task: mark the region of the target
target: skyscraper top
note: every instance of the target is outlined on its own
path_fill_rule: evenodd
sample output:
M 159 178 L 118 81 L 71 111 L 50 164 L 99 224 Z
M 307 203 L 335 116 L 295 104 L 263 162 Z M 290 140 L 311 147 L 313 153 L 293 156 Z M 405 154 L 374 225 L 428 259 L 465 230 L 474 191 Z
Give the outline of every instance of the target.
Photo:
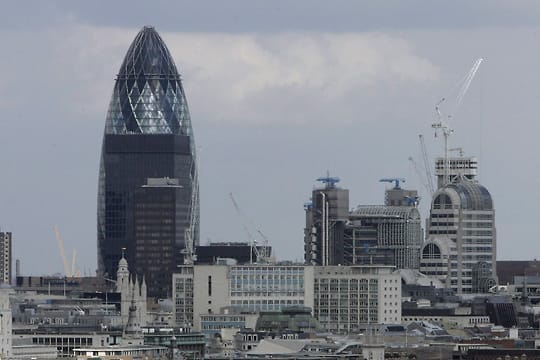
M 173 59 L 167 47 L 155 29 L 150 26 L 144 26 L 137 35 L 129 48 L 120 68 L 116 81 L 108 111 L 105 129 L 105 134 L 165 134 L 192 135 L 192 129 L 188 107 L 180 77 Z
M 177 78 L 179 75 L 173 59 L 168 49 L 160 36 L 154 28 L 150 26 L 145 26 L 140 31 L 135 38 L 129 48 L 124 59 L 118 74 L 118 78 L 137 78 L 141 76 L 161 78 L 162 77 L 168 77 Z

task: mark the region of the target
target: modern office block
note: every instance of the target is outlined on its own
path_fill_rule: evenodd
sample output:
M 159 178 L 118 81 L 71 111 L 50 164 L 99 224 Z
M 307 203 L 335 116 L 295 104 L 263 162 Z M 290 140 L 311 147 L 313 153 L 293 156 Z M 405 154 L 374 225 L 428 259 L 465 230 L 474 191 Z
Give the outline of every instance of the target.
M 135 252 L 134 261 L 132 267 L 135 273 L 144 275 L 148 286 L 147 291 L 149 297 L 170 298 L 172 291 L 171 286 L 172 274 L 179 264 L 179 255 L 183 248 L 177 244 L 176 240 L 180 234 L 178 230 L 182 231 L 183 222 L 177 225 L 177 212 L 176 205 L 181 194 L 181 189 L 178 179 L 161 178 L 157 179 L 148 179 L 148 183 L 135 191 L 133 200 L 134 208 L 133 212 Z
M 436 192 L 433 197 L 427 231 L 428 237 L 422 248 L 420 270 L 424 274 L 436 277 L 445 283 L 447 287 L 455 290 L 458 294 L 467 293 L 484 293 L 497 283 L 496 272 L 496 243 L 495 212 L 491 195 L 485 187 L 476 182 L 461 177 L 459 181 L 445 185 Z
M 389 254 L 392 258 L 391 264 L 398 269 L 419 269 L 420 249 L 422 245 L 423 235 L 420 214 L 417 208 L 412 206 L 359 206 L 349 214 L 350 223 L 346 227 L 358 230 L 359 235 L 371 228 L 376 236 L 376 249 L 378 254 Z M 344 263 L 348 265 L 364 263 L 367 259 L 362 250 L 367 251 L 369 257 L 369 250 L 361 247 L 366 244 L 361 242 L 357 243 L 357 238 L 353 237 L 346 239 L 345 245 L 347 249 L 345 258 L 349 260 Z
M 239 266 L 215 265 L 187 265 L 179 268 L 179 272 L 173 275 L 173 297 L 176 325 L 193 327 L 197 331 L 201 331 L 201 315 L 216 314 L 222 314 L 223 309 L 232 307 L 238 312 L 256 312 L 279 311 L 291 307 L 305 306 L 312 309 L 314 317 L 328 330 L 339 332 L 360 329 L 362 325 L 376 323 L 399 323 L 401 316 L 401 278 L 399 274 L 393 274 L 393 266 L 313 266 L 291 265 L 243 265 Z
M 343 242 L 345 223 L 347 222 L 349 210 L 349 191 L 335 186 L 339 179 L 328 177 L 319 179 L 325 184 L 323 187 L 317 188 L 312 192 L 312 202 L 305 208 L 306 212 L 306 225 L 304 231 L 304 239 L 305 263 L 312 265 L 335 265 L 343 263 Z
M 187 103 L 179 73 L 165 44 L 153 27 L 144 27 L 138 34 L 129 48 L 117 76 L 106 119 L 99 176 L 97 220 L 98 240 L 98 270 L 112 278 L 116 275 L 117 265 L 122 256 L 122 248 L 126 248 L 126 259 L 140 271 L 148 271 L 151 259 L 141 266 L 142 257 L 137 255 L 148 242 L 158 241 L 152 245 L 154 250 L 161 246 L 163 256 L 176 265 L 184 264 L 182 252 L 186 247 L 186 235 L 193 246 L 199 242 L 199 192 L 192 126 Z M 177 187 L 174 191 L 174 209 L 151 209 L 156 206 L 157 193 L 171 191 L 142 188 L 149 185 L 152 179 L 172 179 Z M 158 240 L 143 229 L 155 220 L 162 225 L 159 231 L 165 231 L 165 221 L 174 221 L 173 232 Z M 167 274 L 170 279 L 170 268 L 166 268 Z
M 416 190 L 405 190 L 395 186 L 389 195 L 388 189 L 385 194 L 386 202 L 395 205 L 361 205 L 349 211 L 349 191 L 335 186 L 340 179 L 329 177 L 319 179 L 326 186 L 313 190 L 311 201 L 305 205 L 306 223 L 304 230 L 304 261 L 306 265 L 392 265 L 399 269 L 419 269 L 419 253 L 423 239 L 420 214 L 416 206 L 418 198 Z
M 336 332 L 350 332 L 359 331 L 362 326 L 369 324 L 399 324 L 401 320 L 401 275 L 393 273 L 393 266 L 331 266 L 327 267 L 314 267 L 314 285 L 313 289 L 314 317 L 328 330 Z

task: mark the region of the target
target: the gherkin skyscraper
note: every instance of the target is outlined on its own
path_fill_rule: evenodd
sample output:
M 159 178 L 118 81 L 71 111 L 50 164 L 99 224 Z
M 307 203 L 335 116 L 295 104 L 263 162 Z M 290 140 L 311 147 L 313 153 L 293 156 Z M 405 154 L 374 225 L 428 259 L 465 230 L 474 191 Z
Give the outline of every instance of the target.
M 172 57 L 162 39 L 153 27 L 144 27 L 137 35 L 128 50 L 117 76 L 107 115 L 102 148 L 99 178 L 97 222 L 98 228 L 98 269 L 110 277 L 116 277 L 117 266 L 124 248 L 130 268 L 146 280 L 149 296 L 165 297 L 171 293 L 171 274 L 178 265 L 183 263 L 187 238 L 192 238 L 192 244 L 198 244 L 199 232 L 199 191 L 192 126 L 187 103 L 180 77 Z

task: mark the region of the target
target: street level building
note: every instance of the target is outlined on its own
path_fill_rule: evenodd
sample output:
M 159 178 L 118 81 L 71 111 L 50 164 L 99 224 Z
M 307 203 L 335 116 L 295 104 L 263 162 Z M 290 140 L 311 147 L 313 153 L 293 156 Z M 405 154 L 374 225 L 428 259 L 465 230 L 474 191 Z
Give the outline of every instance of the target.
M 183 264 L 186 245 L 197 245 L 199 237 L 199 191 L 197 175 L 193 131 L 187 103 L 179 73 L 165 44 L 154 28 L 145 26 L 136 36 L 125 57 L 117 76 L 107 115 L 104 133 L 99 176 L 97 220 L 98 244 L 98 270 L 112 278 L 116 275 L 118 263 L 122 256 L 122 248 L 126 249 L 126 258 L 139 275 L 158 280 L 170 279 L 171 264 L 178 265 Z M 163 279 L 155 271 L 154 256 L 156 249 L 161 249 L 161 257 L 167 259 L 167 267 L 158 271 L 164 272 Z M 166 179 L 175 186 L 174 190 L 145 188 L 152 185 L 152 179 Z M 159 197 L 168 192 L 173 192 L 173 208 L 157 206 Z M 154 297 L 167 297 L 168 286 L 150 288 L 148 295 Z M 144 250 L 145 257 L 137 256 Z

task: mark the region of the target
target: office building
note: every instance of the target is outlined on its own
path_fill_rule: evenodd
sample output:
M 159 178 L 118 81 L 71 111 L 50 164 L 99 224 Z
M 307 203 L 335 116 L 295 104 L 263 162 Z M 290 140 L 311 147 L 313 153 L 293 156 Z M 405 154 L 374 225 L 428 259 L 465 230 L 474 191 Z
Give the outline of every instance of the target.
M 178 273 L 173 274 L 173 297 L 175 317 L 178 326 L 191 327 L 197 331 L 201 331 L 201 315 L 206 322 L 208 314 L 222 314 L 223 309 L 232 307 L 238 312 L 256 312 L 279 311 L 292 307 L 304 306 L 312 309 L 314 317 L 328 330 L 338 332 L 360 329 L 362 325 L 374 323 L 399 323 L 401 316 L 401 278 L 399 274 L 393 274 L 393 266 L 312 266 L 290 265 L 240 265 L 236 266 L 216 265 L 181 266 Z
M 393 273 L 393 266 L 331 266 L 327 267 L 313 267 L 313 279 L 314 283 L 313 290 L 313 313 L 315 318 L 329 331 L 346 333 L 358 331 L 368 324 L 399 324 L 401 320 L 401 275 Z
M 305 264 L 322 266 L 343 264 L 343 242 L 345 225 L 348 219 L 349 211 L 349 190 L 340 188 L 336 185 L 340 180 L 337 178 L 328 176 L 326 177 L 317 179 L 325 185 L 313 190 L 312 195 L 311 202 L 305 205 L 306 217 L 306 225 L 304 231 L 304 256 Z
M 396 187 L 385 192 L 385 202 L 392 205 L 360 205 L 350 212 L 349 207 L 349 191 L 336 186 L 339 178 L 328 177 L 317 179 L 324 183 L 324 187 L 313 189 L 311 201 L 305 205 L 306 221 L 304 232 L 304 252 L 305 264 L 316 265 L 392 265 L 399 269 L 419 269 L 419 254 L 423 239 L 420 215 L 416 207 L 418 198 L 416 190 L 407 190 Z
M 397 269 L 419 269 L 420 249 L 423 242 L 423 235 L 420 214 L 417 208 L 412 206 L 359 206 L 348 215 L 350 222 L 347 226 L 353 236 L 345 241 L 345 246 L 347 250 L 347 254 L 351 253 L 351 256 L 345 256 L 351 260 L 345 264 L 360 264 L 373 261 L 369 256 L 369 244 L 367 250 L 361 238 L 355 237 L 356 233 L 361 234 L 371 230 L 376 236 L 376 244 L 374 243 L 376 254 L 390 254 L 391 260 L 390 264 L 394 265 Z
M 175 246 L 177 231 L 177 210 L 176 206 L 181 196 L 182 189 L 177 179 L 163 178 L 148 178 L 146 184 L 135 190 L 133 201 L 134 244 L 135 260 L 132 268 L 136 274 L 144 274 L 147 285 L 147 292 L 150 297 L 168 298 L 172 295 L 171 285 L 172 275 L 178 264 L 178 250 Z
M 0 268 L 1 282 L 7 284 L 12 284 L 12 232 L 0 232 Z
M 156 277 L 153 256 L 146 260 L 137 253 L 143 251 L 154 256 L 157 249 L 161 248 L 161 257 L 167 259 L 166 278 L 170 278 L 170 268 L 183 263 L 187 245 L 197 245 L 199 240 L 199 194 L 193 133 L 188 107 L 179 73 L 165 44 L 154 28 L 145 26 L 136 36 L 125 57 L 116 79 L 106 119 L 99 175 L 97 223 L 98 237 L 98 270 L 114 278 L 117 271 L 117 265 L 122 256 L 122 248 L 126 248 L 126 257 L 132 267 L 147 277 Z M 159 198 L 166 193 L 173 196 L 172 203 L 158 206 Z M 150 291 L 149 296 L 165 297 L 169 288 L 164 286 L 163 291 Z M 150 188 L 155 184 L 152 179 L 166 179 L 167 185 Z M 152 242 L 150 252 L 145 248 Z M 150 225 L 153 230 L 152 234 L 147 230 Z
M 491 196 L 487 189 L 475 181 L 460 176 L 460 178 L 440 188 L 435 192 L 431 206 L 430 216 L 427 223 L 427 233 L 428 237 L 422 248 L 420 270 L 424 274 L 436 277 L 444 283 L 447 288 L 454 289 L 457 294 L 470 293 L 484 293 L 497 283 L 496 272 L 496 243 L 495 212 Z

